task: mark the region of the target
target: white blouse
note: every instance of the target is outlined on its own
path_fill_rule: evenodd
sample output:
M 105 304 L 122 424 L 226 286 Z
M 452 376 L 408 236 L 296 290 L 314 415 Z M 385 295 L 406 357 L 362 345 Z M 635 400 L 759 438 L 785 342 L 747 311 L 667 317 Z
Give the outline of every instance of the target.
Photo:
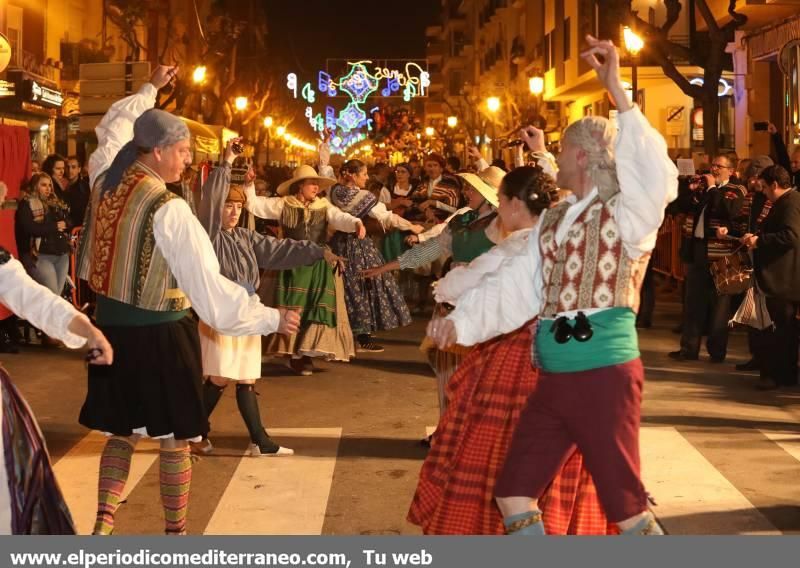
M 246 199 L 245 208 L 256 216 L 260 218 L 280 221 L 285 204 L 285 197 L 265 197 L 256 195 L 254 184 L 250 183 L 245 188 Z M 326 204 L 326 216 L 329 226 L 337 231 L 353 233 L 357 231 L 360 222 L 358 218 L 344 212 L 321 196 L 316 199 Z

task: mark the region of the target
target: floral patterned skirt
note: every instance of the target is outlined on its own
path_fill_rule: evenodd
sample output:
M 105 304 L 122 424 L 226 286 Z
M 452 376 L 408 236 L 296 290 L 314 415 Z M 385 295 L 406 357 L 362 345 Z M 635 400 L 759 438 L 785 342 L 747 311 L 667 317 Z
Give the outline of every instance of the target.
M 386 273 L 376 278 L 366 279 L 361 276 L 362 270 L 384 265 L 384 260 L 371 239 L 366 238 L 360 240 L 353 234 L 336 232 L 330 242 L 331 249 L 338 255 L 346 259 L 344 278 L 347 310 L 351 328 L 355 335 L 391 329 L 411 324 L 412 319 L 407 305 L 392 274 Z

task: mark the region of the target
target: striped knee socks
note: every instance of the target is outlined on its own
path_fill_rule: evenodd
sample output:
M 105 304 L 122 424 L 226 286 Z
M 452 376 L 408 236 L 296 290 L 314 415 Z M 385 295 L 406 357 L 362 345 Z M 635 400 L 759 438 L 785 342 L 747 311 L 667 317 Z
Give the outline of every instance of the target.
M 124 489 L 128 476 L 134 447 L 125 440 L 117 438 L 111 438 L 107 442 L 102 454 L 100 464 L 100 473 L 98 491 L 98 505 L 96 521 L 93 534 L 100 535 L 108 535 L 112 533 L 114 528 L 114 515 L 119 505 L 121 495 Z
M 186 521 L 192 470 L 190 451 L 188 447 L 174 449 L 160 449 L 160 482 L 162 503 L 164 510 L 166 526 L 165 533 L 173 535 L 186 534 Z

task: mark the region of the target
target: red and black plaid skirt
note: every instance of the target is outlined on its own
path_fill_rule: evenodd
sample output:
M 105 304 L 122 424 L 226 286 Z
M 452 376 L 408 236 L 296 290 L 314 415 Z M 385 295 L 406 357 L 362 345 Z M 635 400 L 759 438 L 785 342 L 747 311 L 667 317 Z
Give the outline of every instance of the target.
M 531 367 L 530 354 L 532 338 L 531 326 L 527 325 L 517 331 L 480 345 L 467 356 L 447 385 L 448 408 L 441 418 L 429 453 L 422 467 L 416 492 L 408 514 L 409 521 L 422 527 L 424 534 L 441 534 L 501 535 L 505 532 L 500 512 L 494 500 L 494 487 L 522 410 L 536 386 L 538 373 Z M 608 525 L 590 476 L 584 468 L 581 454 L 576 451 L 568 460 L 540 500 L 547 534 L 606 534 L 617 531 Z

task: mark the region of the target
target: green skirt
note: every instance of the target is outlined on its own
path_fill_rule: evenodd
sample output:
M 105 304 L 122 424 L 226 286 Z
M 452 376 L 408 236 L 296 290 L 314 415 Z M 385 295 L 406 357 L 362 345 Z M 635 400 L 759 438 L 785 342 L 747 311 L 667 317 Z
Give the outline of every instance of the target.
M 336 327 L 336 302 L 335 279 L 332 269 L 323 259 L 311 265 L 283 271 L 279 274 L 276 292 L 276 307 L 296 310 L 301 313 L 301 325 L 312 323 L 319 323 L 331 327 Z
M 396 259 L 410 248 L 405 242 L 405 238 L 412 233 L 408 232 L 395 230 L 386 234 L 381 245 L 381 253 L 387 263 Z

